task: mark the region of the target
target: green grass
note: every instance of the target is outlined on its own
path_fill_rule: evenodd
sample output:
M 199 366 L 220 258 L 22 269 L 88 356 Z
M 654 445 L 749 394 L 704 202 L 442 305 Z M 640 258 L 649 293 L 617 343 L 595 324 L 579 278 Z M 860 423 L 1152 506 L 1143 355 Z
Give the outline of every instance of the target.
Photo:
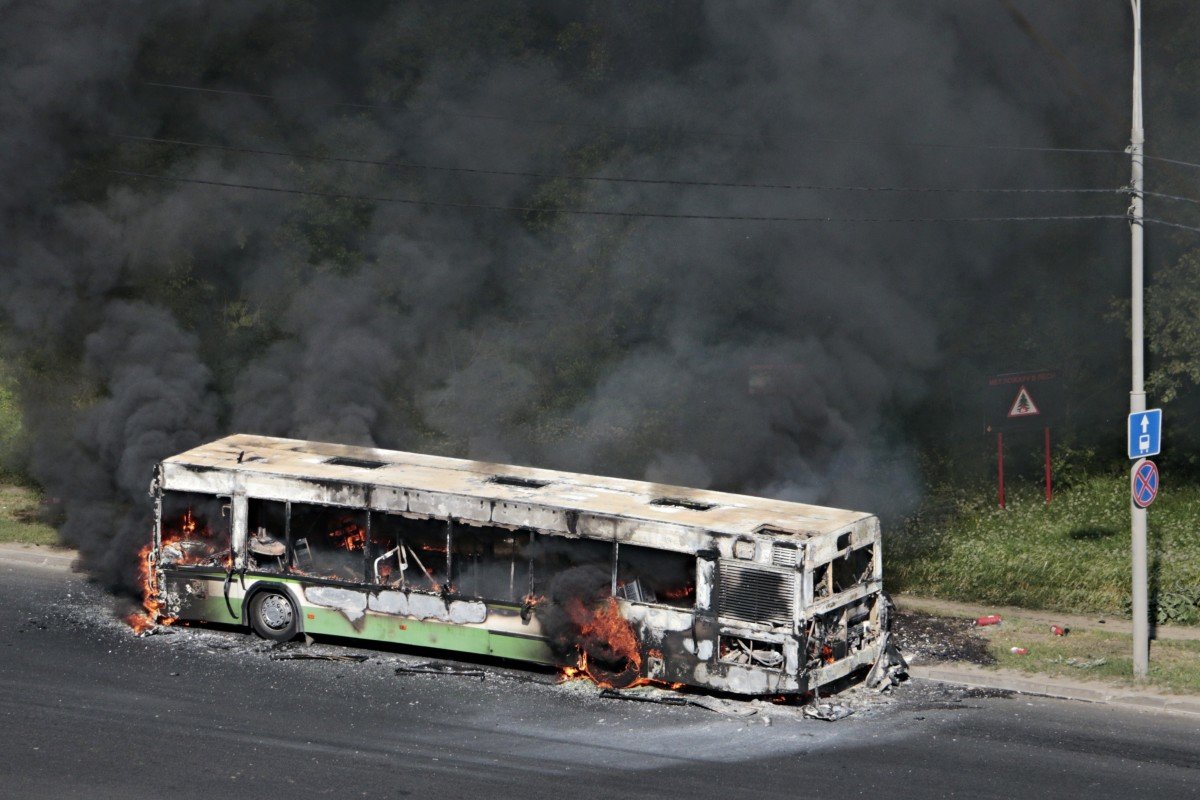
M 1128 476 L 1093 476 L 1056 495 L 1048 507 L 1039 487 L 1019 488 L 1010 495 L 1007 511 L 998 508 L 992 495 L 959 499 L 940 521 L 915 523 L 885 539 L 886 576 L 890 589 L 931 597 L 1070 612 L 1127 614 L 1131 570 L 1129 536 L 1129 497 Z M 1152 600 L 1160 621 L 1200 624 L 1200 486 L 1171 486 L 1167 476 L 1165 486 L 1149 514 Z
M 6 363 L 0 359 L 0 479 L 15 477 L 15 466 L 16 456 L 23 433 L 22 417 L 14 389 L 14 380 Z
M 40 498 L 36 491 L 25 487 L 10 485 L 0 485 L 0 542 L 51 545 L 57 544 L 58 540 L 55 529 L 37 520 L 37 514 Z
M 988 640 L 989 648 L 1001 667 L 1080 680 L 1098 680 L 1132 686 L 1143 685 L 1175 693 L 1200 694 L 1200 641 L 1159 640 L 1152 642 L 1148 684 L 1135 683 L 1132 673 L 1131 636 L 1123 634 L 1091 630 L 1072 631 L 1066 636 L 1054 636 L 1045 624 L 1006 617 L 1001 625 L 979 629 Z M 1028 648 L 1028 655 L 1018 655 L 1011 652 L 1013 646 Z

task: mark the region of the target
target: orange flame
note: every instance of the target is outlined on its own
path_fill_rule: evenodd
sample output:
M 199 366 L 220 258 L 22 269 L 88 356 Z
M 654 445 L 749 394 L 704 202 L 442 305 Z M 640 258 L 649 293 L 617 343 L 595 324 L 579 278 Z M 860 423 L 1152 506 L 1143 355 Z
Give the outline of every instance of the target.
M 158 599 L 155 575 L 149 560 L 154 545 L 148 544 L 141 548 L 138 555 L 139 563 L 139 576 L 142 592 L 143 611 L 129 613 L 124 619 L 137 635 L 142 635 L 157 624 L 172 625 L 176 618 L 161 616 L 161 603 Z
M 365 529 L 352 521 L 347 520 L 342 523 L 340 528 L 330 532 L 330 537 L 339 540 L 336 545 L 352 552 L 358 552 L 363 550 L 367 539 L 367 533 Z
M 213 535 L 206 525 L 201 526 L 190 506 L 181 516 L 177 524 L 162 531 L 160 554 L 167 547 L 176 546 L 179 555 L 171 562 L 178 565 L 201 564 L 212 557 L 212 550 L 203 546 L 197 549 L 182 546 L 186 543 L 208 542 Z M 141 589 L 143 611 L 129 613 L 124 620 L 139 636 L 157 624 L 168 625 L 175 623 L 175 618 L 162 616 L 155 575 L 150 558 L 153 548 L 153 544 L 147 544 L 138 551 L 139 580 Z

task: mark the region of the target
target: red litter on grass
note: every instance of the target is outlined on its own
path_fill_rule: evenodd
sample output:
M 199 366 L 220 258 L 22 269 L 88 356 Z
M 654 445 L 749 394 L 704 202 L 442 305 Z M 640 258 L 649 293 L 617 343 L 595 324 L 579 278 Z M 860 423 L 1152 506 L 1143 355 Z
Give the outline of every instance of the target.
M 1002 621 L 1000 614 L 995 614 L 993 615 L 983 616 L 976 619 L 974 623 L 978 626 L 985 626 L 998 624 Z
M 1066 636 L 1068 629 L 1056 625 L 1052 625 L 1050 629 L 1052 634 L 1055 636 Z
M 1027 655 L 1029 652 L 1028 648 L 1015 646 L 1010 649 L 1011 653 L 1015 655 Z

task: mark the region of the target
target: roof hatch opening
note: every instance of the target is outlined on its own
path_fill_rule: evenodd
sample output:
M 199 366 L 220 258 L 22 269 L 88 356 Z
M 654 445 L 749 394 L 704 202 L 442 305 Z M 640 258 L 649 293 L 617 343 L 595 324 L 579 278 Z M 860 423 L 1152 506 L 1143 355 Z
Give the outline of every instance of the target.
M 387 465 L 387 462 L 341 456 L 327 459 L 324 463 L 329 465 L 350 467 L 364 469 L 376 469 Z
M 546 487 L 551 482 L 514 476 L 499 475 L 495 475 L 487 479 L 487 482 L 507 486 L 522 488 L 532 488 L 537 489 Z
M 706 511 L 716 507 L 712 504 L 678 498 L 663 497 L 651 501 L 650 505 L 682 508 L 695 511 Z

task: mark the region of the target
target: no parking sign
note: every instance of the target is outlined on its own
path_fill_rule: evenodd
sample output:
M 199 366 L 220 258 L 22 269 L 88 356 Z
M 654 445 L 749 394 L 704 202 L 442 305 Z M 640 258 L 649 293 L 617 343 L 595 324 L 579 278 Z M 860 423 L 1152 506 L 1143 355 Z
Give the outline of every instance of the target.
M 1132 501 L 1140 508 L 1145 508 L 1152 504 L 1157 496 L 1159 485 L 1159 474 L 1155 462 L 1143 459 L 1135 464 L 1132 480 Z

